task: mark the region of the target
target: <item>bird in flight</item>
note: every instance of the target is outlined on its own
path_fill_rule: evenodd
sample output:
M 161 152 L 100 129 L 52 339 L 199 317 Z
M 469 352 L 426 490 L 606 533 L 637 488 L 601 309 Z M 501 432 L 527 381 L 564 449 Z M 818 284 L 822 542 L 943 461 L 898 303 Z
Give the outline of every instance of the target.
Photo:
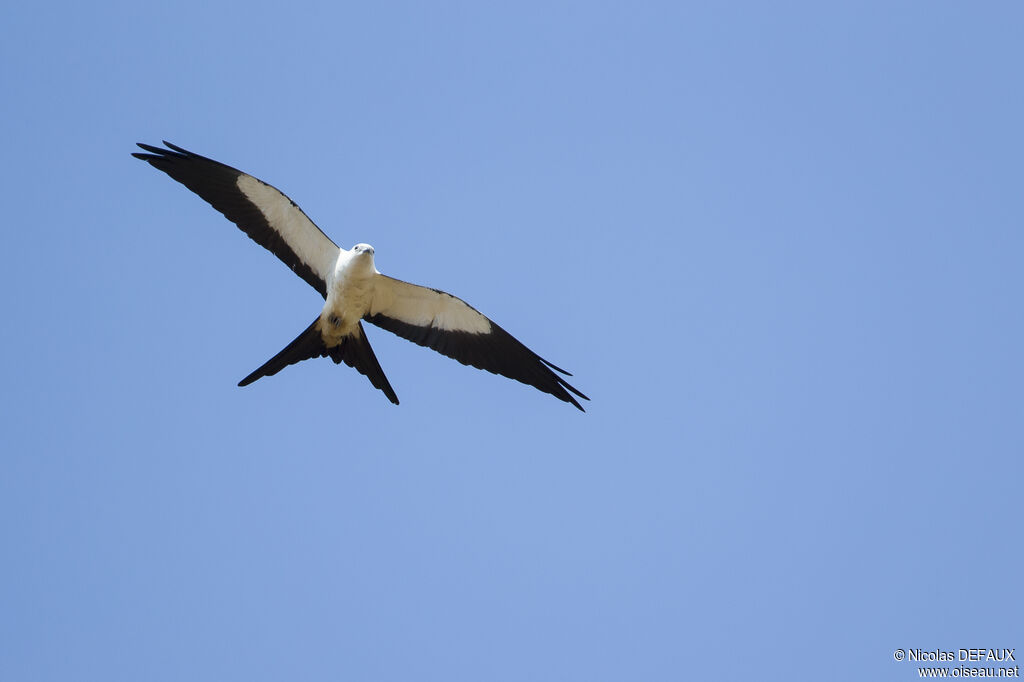
M 238 383 L 245 386 L 303 360 L 325 356 L 353 367 L 397 405 L 399 401 L 372 349 L 361 325 L 364 320 L 424 347 L 428 347 L 465 364 L 525 383 L 583 410 L 577 398 L 590 400 L 559 375 L 572 375 L 534 353 L 509 333 L 461 299 L 439 290 L 415 285 L 381 274 L 374 265 L 374 247 L 360 242 L 348 250 L 339 247 L 319 229 L 289 197 L 263 181 L 231 167 L 164 141 L 167 149 L 139 143 L 144 152 L 131 154 L 170 176 L 209 203 L 257 243 L 273 253 L 326 299 L 316 319 L 281 351 Z

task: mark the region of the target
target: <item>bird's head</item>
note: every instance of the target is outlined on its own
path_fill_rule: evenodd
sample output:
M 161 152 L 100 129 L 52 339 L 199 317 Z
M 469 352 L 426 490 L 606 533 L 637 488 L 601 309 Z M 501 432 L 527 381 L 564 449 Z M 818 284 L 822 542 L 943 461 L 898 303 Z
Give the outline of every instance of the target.
M 376 272 L 374 261 L 374 249 L 370 244 L 360 243 L 352 247 L 351 251 L 351 255 L 352 260 L 358 263 L 357 268 L 362 269 L 364 268 L 370 272 Z

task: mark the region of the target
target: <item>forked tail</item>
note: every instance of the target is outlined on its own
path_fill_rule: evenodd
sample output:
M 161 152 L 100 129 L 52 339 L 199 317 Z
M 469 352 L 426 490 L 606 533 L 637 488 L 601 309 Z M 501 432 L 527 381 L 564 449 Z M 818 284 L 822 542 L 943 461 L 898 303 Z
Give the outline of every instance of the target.
M 328 349 L 319 330 L 319 316 L 311 325 L 276 355 L 239 382 L 238 386 L 246 386 L 265 376 L 272 376 L 288 366 L 310 358 L 329 357 L 336 363 L 343 362 L 368 378 L 373 386 L 383 391 L 392 403 L 399 404 L 398 398 L 385 375 L 364 333 L 361 322 L 351 335 L 343 338 L 340 344 Z

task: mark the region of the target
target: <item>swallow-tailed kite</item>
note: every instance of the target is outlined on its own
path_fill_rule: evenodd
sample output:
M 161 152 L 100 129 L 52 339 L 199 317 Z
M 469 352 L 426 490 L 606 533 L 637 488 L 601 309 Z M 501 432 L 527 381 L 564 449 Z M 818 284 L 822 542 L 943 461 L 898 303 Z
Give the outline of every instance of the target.
M 294 341 L 239 383 L 242 387 L 305 359 L 328 356 L 336 363 L 344 362 L 362 373 L 395 404 L 400 403 L 371 348 L 362 326 L 362 319 L 461 362 L 523 382 L 584 410 L 574 396 L 590 400 L 558 374 L 572 375 L 535 354 L 515 338 L 464 301 L 445 292 L 408 283 L 383 275 L 375 269 L 373 246 L 361 243 L 348 250 L 339 248 L 282 192 L 258 179 L 229 166 L 188 151 L 165 141 L 166 149 L 138 143 L 146 153 L 132 153 L 190 189 L 233 222 L 254 241 L 272 252 L 326 299 L 320 314 Z

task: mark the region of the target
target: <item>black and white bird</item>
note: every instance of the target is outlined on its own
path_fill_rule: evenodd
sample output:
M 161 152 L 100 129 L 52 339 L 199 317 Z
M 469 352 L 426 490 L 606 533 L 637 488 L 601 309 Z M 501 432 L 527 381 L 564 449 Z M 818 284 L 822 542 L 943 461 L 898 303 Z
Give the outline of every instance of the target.
M 271 359 L 239 382 L 242 387 L 306 359 L 328 356 L 336 363 L 344 362 L 364 375 L 396 405 L 400 403 L 364 334 L 363 320 L 471 366 L 523 382 L 583 410 L 576 397 L 590 400 L 558 374 L 571 375 L 535 353 L 464 301 L 445 292 L 404 282 L 382 274 L 375 268 L 373 247 L 362 242 L 345 251 L 328 238 L 289 197 L 267 183 L 229 166 L 188 151 L 165 141 L 166 149 L 139 143 L 144 152 L 132 154 L 189 188 L 234 223 L 253 240 L 273 253 L 326 299 L 321 311 L 307 329 Z

